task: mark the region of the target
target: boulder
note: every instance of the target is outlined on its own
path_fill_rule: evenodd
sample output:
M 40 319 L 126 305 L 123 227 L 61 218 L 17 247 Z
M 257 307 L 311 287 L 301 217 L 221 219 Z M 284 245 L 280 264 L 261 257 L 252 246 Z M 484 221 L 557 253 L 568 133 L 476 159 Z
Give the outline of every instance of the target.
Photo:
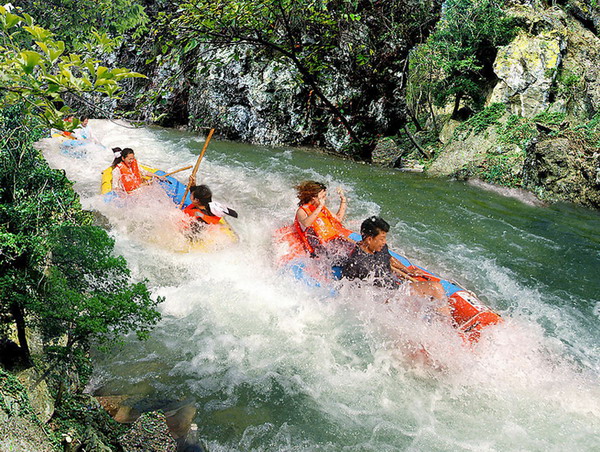
M 431 165 L 427 172 L 429 174 L 441 176 L 449 176 L 456 173 L 468 164 L 474 164 L 476 165 L 484 160 L 488 152 L 495 152 L 499 146 L 496 127 L 491 127 L 482 132 L 477 134 L 473 133 L 466 134 L 457 137 L 448 144 Z
M 177 444 L 170 432 L 166 420 L 165 415 L 161 412 L 154 411 L 142 414 L 127 433 L 120 437 L 119 442 L 125 451 L 132 452 L 176 452 L 177 448 Z
M 571 140 L 565 137 L 547 138 L 533 143 L 529 146 L 527 158 L 525 164 L 525 179 L 526 187 L 538 193 L 545 198 L 565 200 L 589 207 L 600 208 L 600 153 L 592 153 L 588 150 L 581 148 L 578 140 Z
M 531 117 L 547 109 L 550 103 L 550 91 L 562 60 L 562 55 L 566 42 L 564 37 L 556 30 L 542 32 L 537 37 L 524 32 L 519 34 L 510 44 L 499 48 L 493 67 L 495 73 L 500 80 L 494 89 L 488 101 L 490 103 L 506 103 L 512 113 L 527 117 Z
M 54 412 L 54 400 L 49 391 L 46 381 L 42 379 L 34 368 L 30 368 L 18 373 L 17 377 L 26 389 L 28 394 L 30 403 L 38 419 L 43 423 L 47 423 L 51 418 Z
M 393 166 L 403 154 L 404 150 L 398 147 L 395 141 L 390 137 L 386 137 L 379 139 L 372 153 L 372 162 L 378 164 L 386 166 Z

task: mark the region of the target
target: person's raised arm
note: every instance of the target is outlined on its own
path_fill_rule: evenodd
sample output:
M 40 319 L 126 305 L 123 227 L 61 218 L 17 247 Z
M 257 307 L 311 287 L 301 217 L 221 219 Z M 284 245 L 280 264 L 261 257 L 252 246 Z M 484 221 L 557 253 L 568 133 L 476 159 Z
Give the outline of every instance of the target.
M 347 200 L 342 189 L 338 187 L 337 191 L 340 197 L 340 205 L 338 211 L 337 210 L 336 216 L 340 222 L 344 219 L 346 213 L 347 207 Z

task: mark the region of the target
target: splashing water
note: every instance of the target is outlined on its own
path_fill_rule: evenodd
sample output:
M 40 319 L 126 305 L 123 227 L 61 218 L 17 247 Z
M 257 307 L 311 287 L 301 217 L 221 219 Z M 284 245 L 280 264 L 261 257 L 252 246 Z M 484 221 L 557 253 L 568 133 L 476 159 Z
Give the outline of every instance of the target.
M 257 147 L 213 140 L 200 167 L 199 182 L 210 185 L 215 199 L 236 209 L 241 217 L 230 221 L 241 241 L 209 252 L 180 252 L 185 243 L 183 215 L 158 187 L 150 185 L 122 203 L 106 203 L 99 194 L 100 172 L 112 162 L 111 146 L 132 147 L 139 162 L 168 171 L 194 163 L 204 139 L 182 132 L 159 129 L 133 129 L 108 121 L 89 121 L 102 146 L 89 146 L 82 157 L 62 153 L 56 139 L 39 142 L 50 165 L 65 169 L 85 207 L 96 212 L 116 241 L 116 251 L 127 258 L 136 279 L 147 279 L 155 294 L 165 297 L 162 322 L 147 342 L 128 341 L 125 348 L 109 355 L 98 355 L 93 387 L 107 393 L 144 393 L 172 399 L 194 398 L 199 435 L 207 441 L 210 451 L 231 451 L 554 450 L 600 450 L 599 319 L 600 217 L 596 212 L 560 205 L 543 208 L 466 184 L 367 166 L 299 150 Z M 296 204 L 294 184 L 309 177 L 346 190 L 350 205 L 347 226 L 356 231 L 362 219 L 377 213 L 391 222 L 390 246 L 419 264 L 449 279 L 457 279 L 505 317 L 505 323 L 487 329 L 478 344 L 468 347 L 442 319 L 420 315 L 417 302 L 399 291 L 392 297 L 377 290 L 341 284 L 335 297 L 327 290 L 307 287 L 274 266 L 273 230 L 292 222 Z M 185 172 L 175 176 L 186 183 Z

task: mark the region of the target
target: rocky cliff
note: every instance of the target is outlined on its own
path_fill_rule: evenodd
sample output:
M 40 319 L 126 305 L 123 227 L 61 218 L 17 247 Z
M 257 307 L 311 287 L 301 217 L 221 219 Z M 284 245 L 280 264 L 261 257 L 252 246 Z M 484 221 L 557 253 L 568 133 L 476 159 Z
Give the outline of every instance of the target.
M 598 26 L 600 11 L 593 1 L 553 2 L 554 6 L 542 2 L 523 0 L 505 2 L 506 12 L 518 22 L 518 31 L 510 43 L 497 48 L 483 111 L 469 111 L 461 117 L 450 118 L 449 108 L 438 108 L 423 131 L 405 129 L 410 120 L 406 109 L 405 88 L 409 65 L 405 63 L 410 51 L 408 42 L 397 42 L 395 70 L 387 76 L 387 84 L 374 88 L 373 83 L 354 79 L 351 72 L 342 70 L 343 55 L 330 62 L 331 68 L 323 90 L 338 105 L 356 105 L 348 115 L 358 129 L 380 138 L 359 156 L 381 164 L 424 169 L 433 175 L 483 179 L 488 182 L 527 189 L 548 200 L 566 200 L 590 207 L 598 207 L 600 184 L 598 117 L 600 94 L 598 79 L 600 75 Z M 147 48 L 131 46 L 120 54 L 122 63 L 147 74 L 148 81 L 136 81 L 136 89 L 149 102 L 142 105 L 133 96 L 126 100 L 126 107 L 138 106 L 142 118 L 167 126 L 185 126 L 195 130 L 214 126 L 222 137 L 259 144 L 313 145 L 354 156 L 346 130 L 319 103 L 310 89 L 298 82 L 299 74 L 287 63 L 255 48 L 210 48 L 200 46 L 186 57 L 175 49 L 146 65 Z
M 498 80 L 488 96 L 487 109 L 464 122 L 447 121 L 441 137 L 443 145 L 436 150 L 436 158 L 429 168 L 429 173 L 443 176 L 474 177 L 498 184 L 529 189 L 545 200 L 566 200 L 590 207 L 600 208 L 600 131 L 598 127 L 600 100 L 599 74 L 600 42 L 591 21 L 584 21 L 560 8 L 536 8 L 517 5 L 510 12 L 522 22 L 521 30 L 512 42 L 499 50 L 493 67 Z

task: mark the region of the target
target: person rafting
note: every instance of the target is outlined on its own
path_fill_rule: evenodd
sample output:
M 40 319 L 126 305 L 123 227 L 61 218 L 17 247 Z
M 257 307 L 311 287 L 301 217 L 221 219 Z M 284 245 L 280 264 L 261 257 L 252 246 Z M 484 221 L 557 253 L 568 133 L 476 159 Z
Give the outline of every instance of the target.
M 138 188 L 144 183 L 143 178 L 156 178 L 163 179 L 165 178 L 139 168 L 134 152 L 131 148 L 124 148 L 121 152 L 112 150 L 115 158 L 112 164 L 112 189 L 118 193 L 130 193 Z
M 306 247 L 312 257 L 330 255 L 335 257 L 347 255 L 352 248 L 354 242 L 348 238 L 350 231 L 343 227 L 342 223 L 347 209 L 347 200 L 342 190 L 338 189 L 340 200 L 340 205 L 335 215 L 326 207 L 327 189 L 323 183 L 308 180 L 302 182 L 295 187 L 299 201 L 294 224 Z
M 234 210 L 230 208 L 212 200 L 212 192 L 208 186 L 203 184 L 196 186 L 194 177 L 190 175 L 190 198 L 192 202 L 184 208 L 183 212 L 197 220 L 192 223 L 192 232 L 197 232 L 204 228 L 204 226 L 219 223 L 222 217 L 227 215 L 237 219 L 238 213 Z
M 413 295 L 420 297 L 427 297 L 438 300 L 445 300 L 445 293 L 442 285 L 438 282 L 417 280 L 418 277 L 425 277 L 425 273 L 417 269 L 410 269 L 404 265 L 390 254 L 387 244 L 387 234 L 391 228 L 383 218 L 372 216 L 362 222 L 360 232 L 363 239 L 356 244 L 347 259 L 342 266 L 342 278 L 353 280 L 371 280 L 374 286 L 394 289 L 408 283 L 409 292 Z
M 80 140 L 84 140 L 93 142 L 98 144 L 98 141 L 94 135 L 89 127 L 89 118 L 86 116 L 82 116 L 79 120 L 80 122 L 79 127 L 75 128 L 72 135 L 74 139 Z

